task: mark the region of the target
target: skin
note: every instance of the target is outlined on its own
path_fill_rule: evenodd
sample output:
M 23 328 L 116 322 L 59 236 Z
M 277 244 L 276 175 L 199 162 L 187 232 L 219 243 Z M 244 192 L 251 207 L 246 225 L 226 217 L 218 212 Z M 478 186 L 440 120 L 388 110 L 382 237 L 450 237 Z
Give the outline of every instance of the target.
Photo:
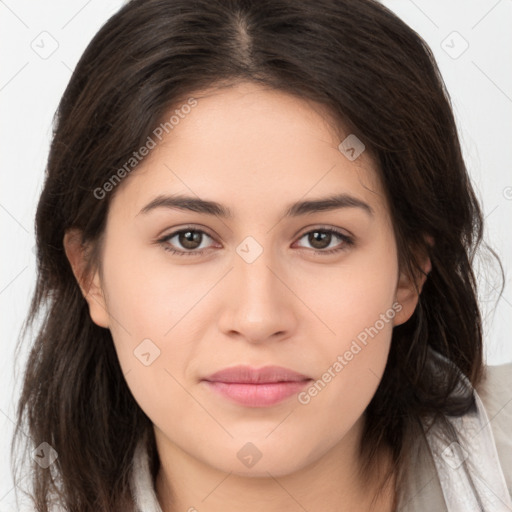
M 412 314 L 419 298 L 412 281 L 399 271 L 397 250 L 388 205 L 373 162 L 367 150 L 352 162 L 337 148 L 344 137 L 322 106 L 247 82 L 197 95 L 198 103 L 116 190 L 109 210 L 100 267 L 87 281 L 80 276 L 86 259 L 72 232 L 65 234 L 66 251 L 95 323 L 110 330 L 128 386 L 139 405 L 153 422 L 161 465 L 155 488 L 164 512 L 187 511 L 313 511 L 328 510 L 367 511 L 389 458 L 387 451 L 375 460 L 375 474 L 366 481 L 356 475 L 359 464 L 358 447 L 364 422 L 364 411 L 376 391 L 386 365 L 393 326 L 405 322 Z M 211 391 L 200 379 L 226 367 L 244 363 L 258 368 L 275 363 L 317 379 L 347 351 L 360 332 L 373 325 L 395 303 L 401 309 L 306 406 L 294 396 L 269 408 L 252 408 L 238 405 Z M 232 219 L 162 207 L 140 214 L 141 209 L 158 195 L 181 193 L 221 203 L 233 211 Z M 373 215 L 355 206 L 284 218 L 284 210 L 295 201 L 322 198 L 335 193 L 346 193 L 370 205 Z M 164 244 L 186 252 L 183 236 L 159 244 L 158 239 L 192 225 L 206 233 L 196 245 L 204 254 L 178 256 L 164 250 Z M 151 339 L 161 354 L 147 367 L 133 353 L 143 339 Z M 254 238 L 264 251 L 250 264 L 235 251 L 248 235 Z M 353 246 L 334 235 L 322 244 L 306 234 L 321 228 L 335 228 L 354 238 Z M 253 467 L 245 467 L 236 454 L 250 441 L 263 456 Z M 375 511 L 392 510 L 393 492 L 390 485 L 375 504 Z M 314 253 L 339 247 L 344 249 L 329 255 Z

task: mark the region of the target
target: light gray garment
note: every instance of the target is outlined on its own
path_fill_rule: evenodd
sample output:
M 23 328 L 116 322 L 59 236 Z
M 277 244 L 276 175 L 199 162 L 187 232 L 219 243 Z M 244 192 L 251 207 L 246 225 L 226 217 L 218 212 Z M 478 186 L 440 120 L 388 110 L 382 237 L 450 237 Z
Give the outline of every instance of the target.
M 512 512 L 512 364 L 486 367 L 484 379 L 474 392 L 477 409 L 458 418 L 448 418 L 449 423 L 454 427 L 456 437 L 447 442 L 435 426 L 424 435 L 417 435 L 418 441 L 410 455 L 407 486 L 397 508 L 398 512 Z M 162 512 L 155 493 L 154 484 L 148 466 L 147 453 L 141 443 L 135 453 L 132 480 L 133 496 L 140 512 Z
M 424 436 L 420 437 L 409 462 L 410 471 L 405 494 L 397 509 L 402 512 L 512 512 L 512 364 L 486 367 L 483 380 L 474 392 L 477 409 L 461 417 L 447 418 L 454 430 L 454 437 L 447 440 L 438 428 L 433 428 Z

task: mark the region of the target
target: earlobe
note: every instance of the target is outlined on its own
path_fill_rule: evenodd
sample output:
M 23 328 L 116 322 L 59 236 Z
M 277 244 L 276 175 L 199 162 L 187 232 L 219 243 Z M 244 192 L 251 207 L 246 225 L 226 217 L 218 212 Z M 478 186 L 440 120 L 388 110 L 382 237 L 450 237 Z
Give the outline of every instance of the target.
M 430 258 L 426 256 L 421 266 L 421 273 L 414 278 L 408 275 L 404 272 L 401 272 L 398 280 L 395 298 L 396 302 L 400 304 L 401 308 L 394 317 L 394 326 L 405 323 L 413 314 L 417 306 L 419 300 L 419 296 L 423 288 L 425 282 L 432 268 Z
M 88 302 L 90 316 L 94 323 L 101 327 L 109 328 L 109 316 L 100 277 L 98 270 L 95 270 L 93 275 L 89 276 L 85 273 L 87 258 L 87 247 L 81 241 L 81 232 L 76 229 L 67 230 L 64 236 L 63 243 L 64 249 L 76 280 L 86 301 Z

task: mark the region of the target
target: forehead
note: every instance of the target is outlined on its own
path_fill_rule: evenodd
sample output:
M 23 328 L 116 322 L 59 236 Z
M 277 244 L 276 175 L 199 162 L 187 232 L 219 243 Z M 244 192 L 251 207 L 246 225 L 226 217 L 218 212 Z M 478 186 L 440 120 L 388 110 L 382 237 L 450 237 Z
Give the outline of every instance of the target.
M 142 161 L 116 193 L 114 201 L 128 206 L 132 216 L 142 208 L 149 198 L 166 193 L 179 193 L 217 201 L 234 207 L 230 208 L 235 214 L 245 210 L 261 214 L 278 205 L 288 204 L 298 200 L 342 193 L 349 193 L 366 202 L 371 202 L 375 210 L 386 209 L 383 192 L 373 160 L 367 151 L 363 151 L 355 160 L 351 160 L 339 147 L 341 142 L 351 135 L 333 120 L 325 106 L 278 91 L 249 83 L 242 83 L 228 88 L 204 91 L 190 95 L 197 102 L 193 108 L 182 108 L 177 103 L 163 119 L 168 121 L 160 140 L 153 135 L 156 145 Z

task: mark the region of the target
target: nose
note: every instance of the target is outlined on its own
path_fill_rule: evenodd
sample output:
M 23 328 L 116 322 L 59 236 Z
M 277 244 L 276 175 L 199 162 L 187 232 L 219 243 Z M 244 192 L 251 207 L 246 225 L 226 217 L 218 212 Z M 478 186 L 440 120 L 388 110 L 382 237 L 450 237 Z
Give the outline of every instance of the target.
M 264 250 L 255 261 L 249 262 L 237 254 L 234 255 L 234 268 L 229 274 L 223 288 L 222 312 L 220 312 L 218 325 L 221 332 L 229 337 L 243 339 L 251 343 L 259 343 L 280 340 L 290 337 L 296 330 L 298 317 L 297 312 L 300 302 L 294 294 L 291 273 L 284 268 L 272 255 L 270 250 Z

